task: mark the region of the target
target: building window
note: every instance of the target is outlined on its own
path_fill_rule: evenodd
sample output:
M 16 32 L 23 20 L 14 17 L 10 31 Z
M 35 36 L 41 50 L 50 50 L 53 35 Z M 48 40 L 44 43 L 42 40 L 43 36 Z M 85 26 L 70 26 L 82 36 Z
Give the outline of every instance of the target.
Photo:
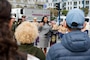
M 79 5 L 79 10 L 81 8 Z
M 78 7 L 73 7 L 76 8 Z
M 54 6 L 56 6 L 56 3 L 54 3 Z
M 80 0 L 79 3 L 80 5 Z
M 89 9 L 89 6 L 87 6 L 85 7 Z
M 64 3 L 64 6 L 66 6 L 66 3 Z
M 50 7 L 50 2 L 49 5 Z
M 69 6 L 69 1 L 68 4 Z
M 65 8 L 62 9 L 66 10 L 66 6 Z
M 84 2 L 85 1 L 82 1 L 82 5 Z
M 69 11 L 69 6 L 68 9 Z
M 64 4 L 61 6 L 65 7 L 66 5 L 66 3 L 62 3 Z
M 53 2 L 56 2 L 58 0 L 53 0 Z
M 72 9 L 72 7 L 69 8 Z
M 86 1 L 86 4 L 89 4 L 89 1 Z
M 66 3 L 63 4 L 66 6 Z
M 74 5 L 77 5 L 77 2 L 74 2 Z

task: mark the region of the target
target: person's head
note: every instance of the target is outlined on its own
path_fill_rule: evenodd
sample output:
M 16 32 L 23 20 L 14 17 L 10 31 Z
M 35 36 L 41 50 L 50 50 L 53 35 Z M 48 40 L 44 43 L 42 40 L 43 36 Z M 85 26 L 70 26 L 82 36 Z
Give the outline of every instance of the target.
M 22 22 L 26 20 L 26 16 L 24 14 L 22 17 Z
M 55 21 L 51 21 L 49 25 L 51 25 L 52 27 L 57 24 L 56 23 Z
M 44 23 L 48 23 L 48 18 L 49 17 L 45 16 L 42 18 L 42 22 Z
M 21 24 L 22 23 L 22 19 L 19 18 L 18 20 L 18 24 Z
M 9 0 L 0 0 L 0 60 L 15 60 L 13 59 L 14 55 L 13 57 L 14 52 L 16 52 L 17 48 L 17 44 L 16 43 L 13 39 L 13 35 L 11 34 L 10 25 L 9 24 L 11 20 L 10 17 L 11 19 L 11 4 L 7 1 Z
M 72 9 L 74 10 L 70 10 L 67 15 L 66 18 L 66 25 L 65 25 L 70 31 L 73 30 L 80 30 L 84 28 L 85 26 L 85 19 L 84 12 L 82 10 L 78 9 Z
M 63 20 L 61 23 L 60 21 L 60 26 L 62 26 L 62 28 L 64 24 Z
M 33 22 L 37 22 L 37 18 L 35 16 L 33 20 L 35 21 Z
M 16 28 L 15 32 L 15 36 L 16 40 L 20 42 L 22 44 L 27 44 L 34 43 L 35 40 L 38 36 L 38 30 L 36 25 L 30 22 L 26 21 L 24 22 L 23 22 Z

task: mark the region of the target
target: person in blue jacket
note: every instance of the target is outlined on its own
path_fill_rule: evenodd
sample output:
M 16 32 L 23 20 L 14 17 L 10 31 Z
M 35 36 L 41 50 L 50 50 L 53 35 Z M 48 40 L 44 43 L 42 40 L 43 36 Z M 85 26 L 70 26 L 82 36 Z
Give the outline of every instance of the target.
M 80 30 L 84 28 L 86 24 L 85 23 L 84 12 L 82 10 L 78 9 L 72 9 L 74 10 L 70 10 L 67 15 L 65 23 L 66 22 L 64 25 L 67 27 L 68 31 L 68 33 L 63 36 L 62 39 L 61 43 L 58 43 L 52 46 L 47 54 L 46 59 L 47 60 L 90 60 L 90 39 L 88 35 L 86 35 L 88 34 L 83 32 Z

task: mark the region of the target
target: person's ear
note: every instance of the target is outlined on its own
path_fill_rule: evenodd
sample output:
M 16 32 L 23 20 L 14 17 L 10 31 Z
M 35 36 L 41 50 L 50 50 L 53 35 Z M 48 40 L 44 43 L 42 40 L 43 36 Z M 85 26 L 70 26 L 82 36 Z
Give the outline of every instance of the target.
M 13 24 L 13 22 L 10 18 L 9 25 L 10 30 L 11 29 Z
M 83 27 L 81 30 L 83 33 L 86 29 L 86 24 L 88 23 L 84 22 Z
M 84 22 L 83 27 L 84 29 L 86 26 L 87 22 Z
M 67 25 L 65 19 L 63 22 L 63 25 L 66 29 L 67 27 Z

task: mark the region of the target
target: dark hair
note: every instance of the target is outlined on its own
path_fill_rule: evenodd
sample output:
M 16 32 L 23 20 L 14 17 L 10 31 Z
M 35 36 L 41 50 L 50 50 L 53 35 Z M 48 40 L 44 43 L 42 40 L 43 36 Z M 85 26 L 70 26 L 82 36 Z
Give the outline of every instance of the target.
M 71 28 L 71 27 L 67 25 L 68 28 L 72 30 L 82 30 L 79 28 Z M 79 25 L 75 22 L 74 21 L 71 25 L 71 26 L 76 27 Z
M 74 22 L 72 22 L 71 26 L 76 27 L 78 26 L 78 23 Z
M 13 36 L 11 31 L 9 27 L 9 25 L 11 14 L 11 4 L 7 1 L 9 0 L 0 0 L 0 60 L 14 60 L 18 59 L 14 57 L 19 55 L 19 54 L 17 50 L 17 45 L 15 41 L 14 39 L 13 41 Z M 19 58 L 18 60 L 20 60 Z
M 23 15 L 22 18 L 26 18 L 27 17 Z
M 45 25 L 44 19 L 45 17 L 49 18 L 47 16 L 43 16 L 41 23 L 42 21 Z M 47 21 L 48 26 L 49 25 L 49 21 Z

